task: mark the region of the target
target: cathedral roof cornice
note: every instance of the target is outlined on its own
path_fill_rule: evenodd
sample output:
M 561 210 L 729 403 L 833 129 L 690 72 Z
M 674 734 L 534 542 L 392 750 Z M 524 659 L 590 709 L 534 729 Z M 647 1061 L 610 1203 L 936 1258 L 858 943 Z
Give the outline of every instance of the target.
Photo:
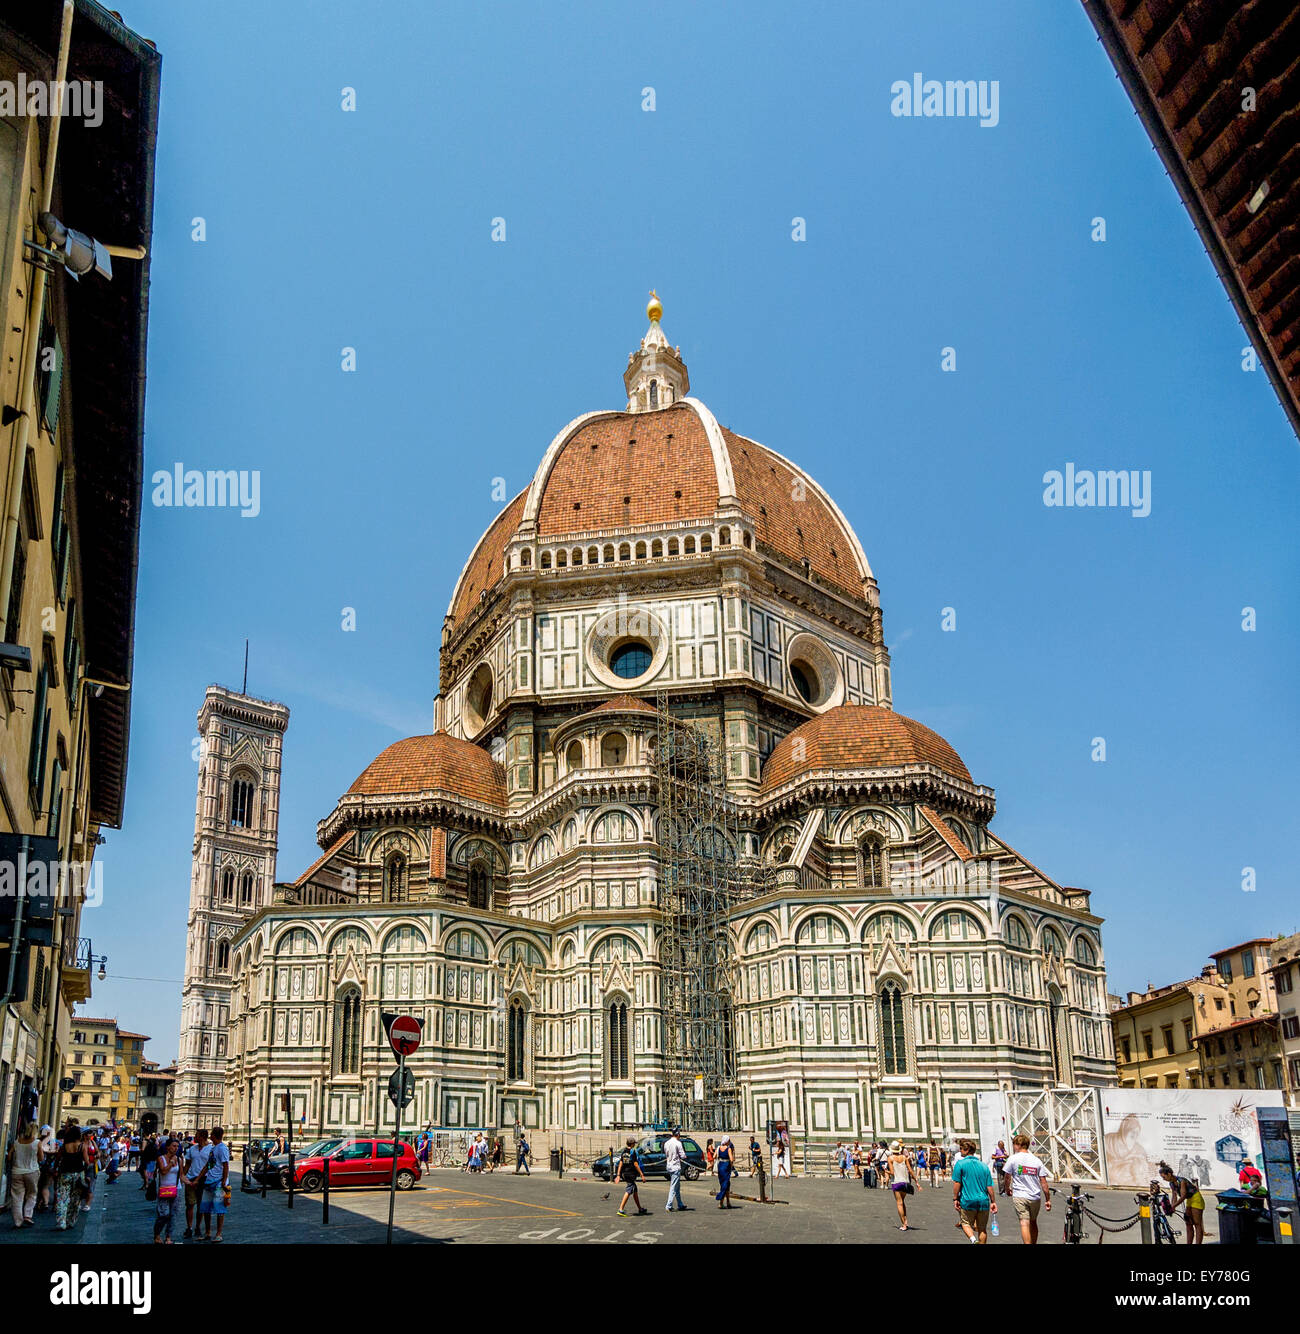
M 983 820 L 991 819 L 996 809 L 994 789 L 984 786 L 960 782 L 936 766 L 928 764 L 911 764 L 892 768 L 847 769 L 840 766 L 805 770 L 774 789 L 764 793 L 755 804 L 765 818 L 772 818 L 791 809 L 804 806 L 879 801 L 891 805 L 934 802 Z
M 428 790 L 423 792 L 394 794 L 390 796 L 346 795 L 340 799 L 333 812 L 317 824 L 317 843 L 324 848 L 348 829 L 381 825 L 395 825 L 425 822 L 466 824 L 503 838 L 508 836 L 508 821 L 503 810 L 484 802 L 478 802 L 448 790 Z

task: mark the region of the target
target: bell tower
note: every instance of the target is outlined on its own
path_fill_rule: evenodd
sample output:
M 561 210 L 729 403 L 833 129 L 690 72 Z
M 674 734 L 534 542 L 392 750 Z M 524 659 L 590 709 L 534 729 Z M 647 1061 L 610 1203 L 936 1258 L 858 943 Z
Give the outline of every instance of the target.
M 213 685 L 208 688 L 198 716 L 199 767 L 178 1065 L 173 1127 L 186 1131 L 219 1123 L 222 1117 L 226 1060 L 226 1028 L 232 984 L 229 941 L 253 914 L 270 905 L 276 869 L 282 742 L 289 718 L 288 707 Z
M 666 408 L 689 394 L 689 376 L 679 348 L 671 348 L 660 326 L 662 304 L 652 289 L 646 311 L 651 324 L 638 349 L 630 355 L 624 381 L 628 396 L 628 411 L 633 413 Z

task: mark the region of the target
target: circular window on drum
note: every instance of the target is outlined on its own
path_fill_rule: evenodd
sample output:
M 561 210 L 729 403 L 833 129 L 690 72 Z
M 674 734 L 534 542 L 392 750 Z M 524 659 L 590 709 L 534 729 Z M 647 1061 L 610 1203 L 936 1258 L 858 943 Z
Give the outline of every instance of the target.
M 809 707 L 820 712 L 842 703 L 844 699 L 843 676 L 838 662 L 827 644 L 816 635 L 805 632 L 796 635 L 791 639 L 787 651 L 787 665 L 790 683 L 789 692 L 799 698 Z
M 609 612 L 595 621 L 586 635 L 585 653 L 587 664 L 593 675 L 605 685 L 622 689 L 630 683 L 644 683 L 654 678 L 663 667 L 669 648 L 667 630 L 657 614 L 645 607 L 631 606 Z
M 482 730 L 492 711 L 493 699 L 493 678 L 491 670 L 486 663 L 482 663 L 475 670 L 470 679 L 466 692 L 464 713 L 468 732 L 473 735 Z

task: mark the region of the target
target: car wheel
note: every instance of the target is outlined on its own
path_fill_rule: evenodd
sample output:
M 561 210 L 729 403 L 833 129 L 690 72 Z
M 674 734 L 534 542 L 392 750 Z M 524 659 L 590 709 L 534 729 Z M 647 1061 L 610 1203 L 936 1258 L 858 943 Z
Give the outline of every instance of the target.
M 398 1171 L 396 1178 L 396 1185 L 398 1190 L 409 1190 L 415 1185 L 416 1179 L 414 1173 L 409 1170 L 402 1169 Z
M 297 1188 L 304 1192 L 313 1192 L 320 1189 L 323 1183 L 322 1175 L 319 1172 L 311 1171 L 304 1174 Z
M 688 1165 L 683 1169 L 683 1174 L 688 1181 L 697 1181 L 700 1175 L 700 1169 Z

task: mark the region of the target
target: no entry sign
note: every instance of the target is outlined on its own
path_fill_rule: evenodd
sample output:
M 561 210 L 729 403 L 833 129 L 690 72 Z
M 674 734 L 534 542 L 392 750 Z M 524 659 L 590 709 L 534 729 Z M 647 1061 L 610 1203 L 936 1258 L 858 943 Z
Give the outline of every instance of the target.
M 393 1016 L 388 1024 L 388 1033 L 390 1044 L 399 1056 L 409 1056 L 418 1049 L 421 1041 L 422 1021 L 410 1016 Z

